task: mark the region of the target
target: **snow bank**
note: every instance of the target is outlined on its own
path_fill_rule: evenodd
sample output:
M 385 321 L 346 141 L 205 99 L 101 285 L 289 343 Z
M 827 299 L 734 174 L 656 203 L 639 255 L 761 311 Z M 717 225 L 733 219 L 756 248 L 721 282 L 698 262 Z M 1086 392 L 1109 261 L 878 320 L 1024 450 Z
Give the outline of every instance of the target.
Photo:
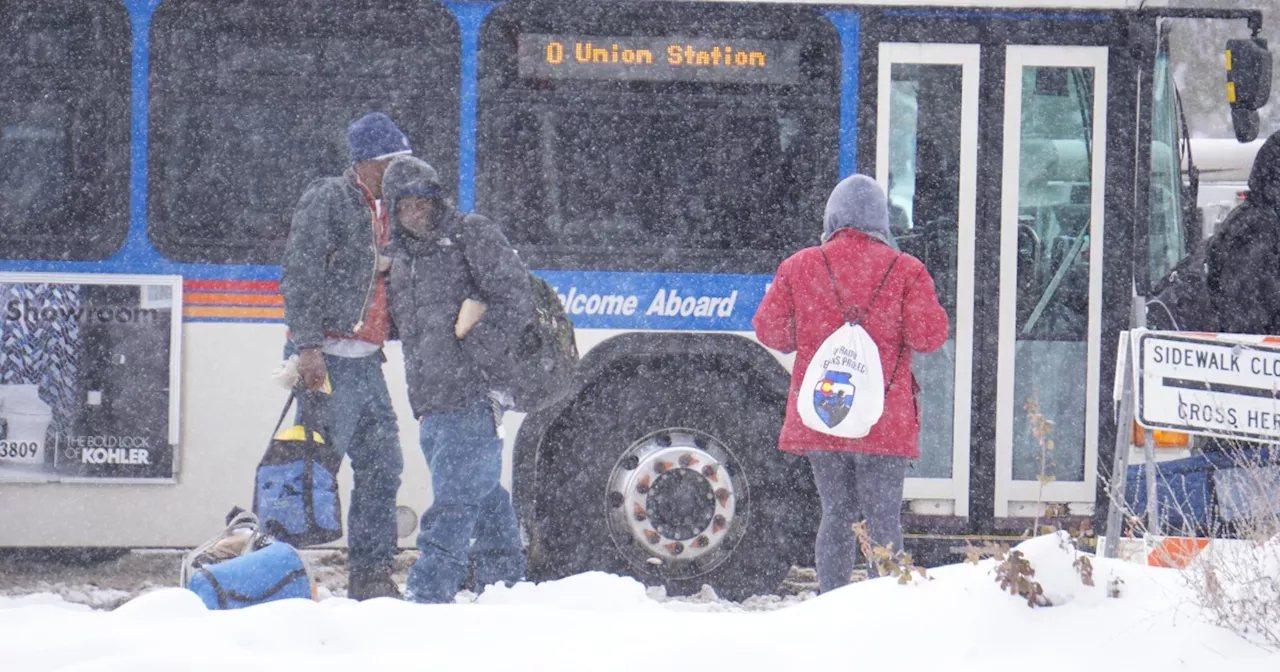
M 1280 535 L 1261 543 L 1243 540 L 1225 544 L 1212 542 L 1194 559 L 1189 568 L 1190 583 L 1198 594 L 1200 603 L 1209 606 L 1217 622 L 1239 632 L 1280 647 Z
M 79 611 L 91 611 L 92 607 L 87 604 L 72 602 L 65 599 L 60 595 L 49 592 L 43 592 L 11 597 L 7 596 L 0 596 L 0 610 L 13 609 L 36 606 L 50 606 Z
M 85 612 L 38 604 L 0 610 L 0 648 L 5 672 L 70 668 L 103 672 L 167 670 L 342 670 L 374 669 L 383 664 L 408 669 L 522 670 L 526 669 L 614 671 L 703 668 L 754 670 L 942 669 L 954 671 L 1004 669 L 1011 664 L 1041 672 L 1102 666 L 1108 669 L 1220 669 L 1243 672 L 1280 670 L 1280 657 L 1209 623 L 1196 606 L 1187 583 L 1179 572 L 1093 558 L 1095 587 L 1084 586 L 1072 564 L 1076 556 L 1055 537 L 1044 537 L 1019 546 L 1037 569 L 1036 578 L 1057 606 L 1031 609 L 1023 599 L 1000 591 L 994 580 L 995 561 L 946 567 L 930 572 L 934 579 L 904 586 L 891 579 L 862 582 L 778 611 L 754 613 L 698 613 L 656 602 L 635 580 L 591 573 L 544 584 L 489 590 L 473 604 L 421 606 L 386 599 L 359 603 L 344 599 L 278 602 L 234 612 L 206 612 L 195 596 L 181 589 L 160 590 L 138 598 L 111 612 Z M 1109 598 L 1105 587 L 1112 577 L 1124 580 L 1121 598 Z

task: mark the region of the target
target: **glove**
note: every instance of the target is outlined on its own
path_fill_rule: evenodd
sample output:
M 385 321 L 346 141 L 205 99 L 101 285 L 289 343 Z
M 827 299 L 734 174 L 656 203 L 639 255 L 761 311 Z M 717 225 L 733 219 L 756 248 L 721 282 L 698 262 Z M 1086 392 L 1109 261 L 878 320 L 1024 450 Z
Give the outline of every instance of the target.
M 298 369 L 298 364 L 299 356 L 293 355 L 288 359 L 281 363 L 271 374 L 272 379 L 278 384 L 286 389 L 293 389 L 300 379 L 300 375 Z

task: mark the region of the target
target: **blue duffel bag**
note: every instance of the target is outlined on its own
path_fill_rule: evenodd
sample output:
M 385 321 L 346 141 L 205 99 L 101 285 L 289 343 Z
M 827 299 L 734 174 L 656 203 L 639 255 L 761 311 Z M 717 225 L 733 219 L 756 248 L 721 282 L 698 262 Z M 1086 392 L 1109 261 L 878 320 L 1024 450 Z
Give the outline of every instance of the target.
M 183 565 L 182 584 L 200 597 L 210 610 L 236 609 L 283 599 L 315 599 L 315 584 L 308 567 L 295 548 L 284 542 L 274 540 L 260 532 L 253 514 L 245 512 L 235 518 L 224 533 L 189 554 Z
M 294 391 L 281 415 L 271 441 L 256 470 L 252 508 L 265 532 L 274 538 L 300 548 L 332 542 L 342 537 L 341 505 L 337 477 L 344 455 L 325 440 L 319 431 L 325 401 L 324 394 Z M 299 406 L 299 423 L 285 430 L 279 431 L 295 399 Z

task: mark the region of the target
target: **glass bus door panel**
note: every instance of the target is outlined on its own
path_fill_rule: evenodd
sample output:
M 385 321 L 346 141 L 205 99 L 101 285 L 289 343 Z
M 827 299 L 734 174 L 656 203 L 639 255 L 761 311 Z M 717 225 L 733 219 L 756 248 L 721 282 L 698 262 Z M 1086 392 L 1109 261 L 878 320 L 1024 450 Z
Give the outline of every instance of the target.
M 1107 49 L 1099 47 L 1047 47 L 1009 46 L 1006 59 L 1002 201 L 995 512 L 997 516 L 1033 515 L 1032 502 L 1093 502 L 1096 484 L 1102 269 L 1092 261 L 1102 257 Z
M 912 370 L 921 389 L 917 398 L 921 410 L 920 458 L 912 463 L 905 498 L 953 500 L 955 515 L 966 516 L 968 507 L 972 356 L 979 49 L 977 45 L 881 43 L 880 47 L 876 177 L 889 194 L 891 227 L 898 247 L 925 262 L 951 324 L 951 336 L 940 350 L 915 356 Z

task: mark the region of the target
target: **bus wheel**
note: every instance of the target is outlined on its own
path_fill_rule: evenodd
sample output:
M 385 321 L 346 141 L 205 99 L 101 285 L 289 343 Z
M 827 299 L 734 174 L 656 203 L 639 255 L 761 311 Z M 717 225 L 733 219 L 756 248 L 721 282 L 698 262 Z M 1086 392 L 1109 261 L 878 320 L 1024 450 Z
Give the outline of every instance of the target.
M 780 526 L 789 503 L 781 482 L 787 472 L 776 447 L 782 412 L 750 395 L 748 381 L 733 374 L 684 373 L 678 379 L 614 379 L 589 391 L 551 437 L 552 459 L 540 461 L 537 479 L 540 485 L 530 564 L 530 577 L 539 580 L 595 570 L 631 575 L 651 585 L 663 585 L 671 595 L 692 594 L 708 583 L 720 597 L 735 600 L 775 591 L 791 567 L 790 534 Z

